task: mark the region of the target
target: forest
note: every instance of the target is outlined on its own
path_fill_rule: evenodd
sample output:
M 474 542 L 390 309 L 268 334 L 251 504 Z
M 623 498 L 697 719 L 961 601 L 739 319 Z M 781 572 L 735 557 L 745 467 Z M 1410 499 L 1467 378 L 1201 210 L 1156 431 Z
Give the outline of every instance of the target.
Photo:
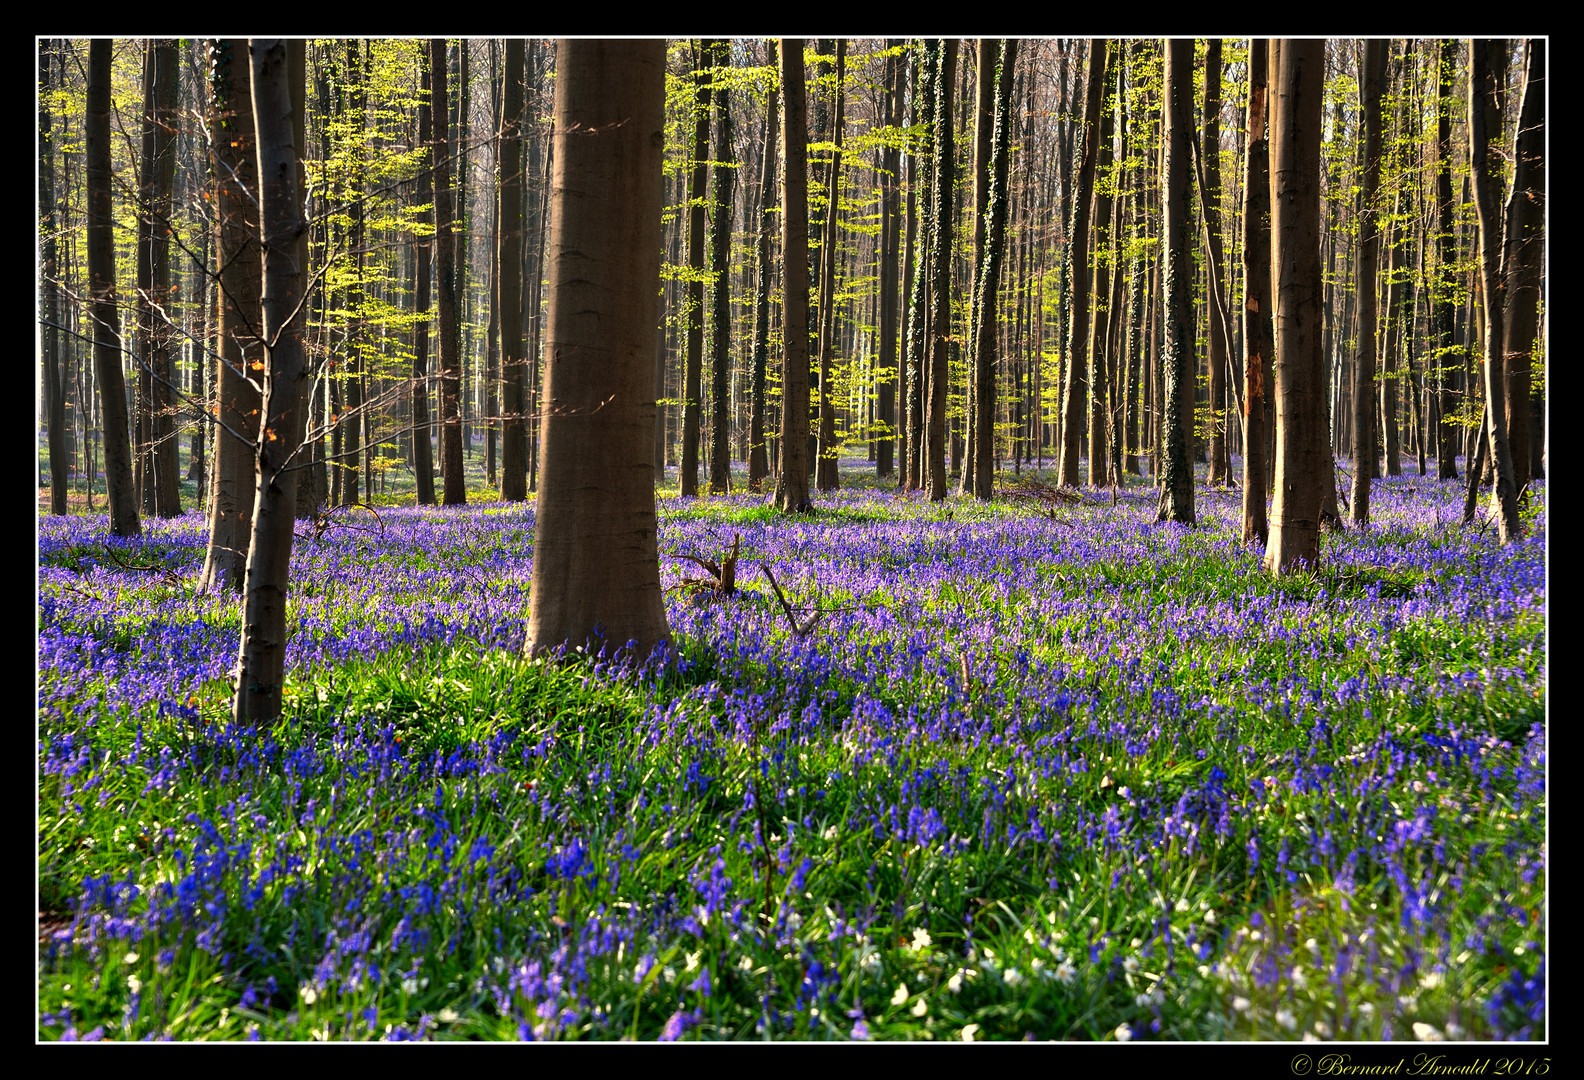
M 37 37 L 36 1040 L 617 1040 L 1544 1041 L 1547 1026 L 1546 39 L 81 39 Z

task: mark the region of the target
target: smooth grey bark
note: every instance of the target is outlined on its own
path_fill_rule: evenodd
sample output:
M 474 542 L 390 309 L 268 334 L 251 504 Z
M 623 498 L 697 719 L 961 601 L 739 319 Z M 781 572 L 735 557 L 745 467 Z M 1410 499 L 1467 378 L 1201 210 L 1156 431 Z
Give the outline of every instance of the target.
M 547 252 L 550 284 L 541 467 L 526 651 L 533 656 L 561 647 L 632 652 L 641 661 L 671 641 L 659 580 L 655 495 L 653 361 L 659 306 L 664 133 L 665 44 L 660 39 L 571 39 L 558 42 L 552 225 Z
M 1526 65 L 1525 84 L 1515 140 L 1513 184 L 1506 206 L 1503 264 L 1506 282 L 1503 353 L 1507 382 L 1506 391 L 1508 436 L 1520 501 L 1526 497 L 1529 479 L 1540 479 L 1540 455 L 1531 449 L 1540 442 L 1532 436 L 1531 405 L 1539 400 L 1531 389 L 1531 359 L 1539 329 L 1539 306 L 1545 251 L 1545 71 L 1547 43 L 1542 39 L 1528 39 L 1524 46 Z
M 750 490 L 758 491 L 769 473 L 768 456 L 766 452 L 766 393 L 768 358 L 771 280 L 773 275 L 771 256 L 771 237 L 774 226 L 773 206 L 777 164 L 776 137 L 779 125 L 778 112 L 779 94 L 772 92 L 767 97 L 764 144 L 760 170 L 759 221 L 757 248 L 757 283 L 750 411 L 748 478 Z
M 432 236 L 413 240 L 415 248 L 415 270 L 413 346 L 414 353 L 411 394 L 413 434 L 413 454 L 417 502 L 421 505 L 435 504 L 433 433 L 430 412 L 430 389 L 429 364 L 431 283 L 434 241 Z M 420 56 L 420 96 L 418 110 L 418 137 L 420 145 L 429 149 L 429 166 L 433 165 L 436 155 L 432 142 L 432 109 L 430 101 L 432 79 L 427 56 Z M 418 205 L 428 205 L 434 201 L 432 168 L 422 168 L 419 172 L 416 197 Z
M 731 338 L 730 259 L 736 166 L 732 143 L 730 95 L 723 87 L 714 93 L 716 138 L 713 209 L 710 233 L 711 318 L 710 357 L 711 386 L 710 391 L 711 418 L 709 452 L 710 494 L 726 494 L 730 489 L 730 342 Z M 720 41 L 716 47 L 716 64 L 721 69 L 730 67 L 730 42 Z
M 1320 305 L 1323 292 L 1320 253 L 1320 153 L 1324 88 L 1324 40 L 1276 40 L 1271 47 L 1271 81 L 1274 93 L 1271 127 L 1272 154 L 1271 175 L 1273 288 L 1275 292 L 1275 379 L 1277 399 L 1277 457 L 1275 467 L 1275 500 L 1264 566 L 1281 575 L 1318 565 L 1320 518 L 1331 450 L 1325 410 L 1325 359 L 1322 349 L 1323 320 Z
M 974 377 L 974 417 L 971 493 L 985 501 L 993 496 L 994 438 L 997 403 L 996 362 L 997 296 L 1004 253 L 1006 221 L 1008 214 L 1007 175 L 1011 121 L 1010 109 L 1017 51 L 1016 39 L 1002 39 L 995 67 L 999 80 L 995 102 L 986 214 L 987 237 L 976 290 L 977 301 L 973 334 Z M 981 48 L 980 63 L 990 67 L 988 50 Z
M 951 254 L 954 244 L 955 202 L 953 192 L 955 161 L 952 109 L 956 80 L 957 40 L 948 38 L 940 41 L 938 75 L 934 85 L 934 173 L 931 196 L 932 297 L 932 320 L 928 382 L 928 421 L 925 439 L 930 501 L 944 500 L 947 494 L 946 445 L 947 388 L 951 329 Z

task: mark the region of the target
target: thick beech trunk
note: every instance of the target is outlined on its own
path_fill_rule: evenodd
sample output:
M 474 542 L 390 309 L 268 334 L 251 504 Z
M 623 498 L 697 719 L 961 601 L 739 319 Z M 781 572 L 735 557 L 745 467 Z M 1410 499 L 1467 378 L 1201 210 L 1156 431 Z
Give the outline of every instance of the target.
M 1324 40 L 1303 39 L 1272 42 L 1270 67 L 1273 90 L 1271 189 L 1275 314 L 1275 379 L 1277 399 L 1277 456 L 1275 468 L 1275 499 L 1265 564 L 1273 572 L 1281 575 L 1318 564 L 1320 516 L 1331 450 L 1326 421 L 1321 299 L 1323 292 L 1320 253 L 1320 152 L 1324 87 Z
M 1193 43 L 1190 39 L 1169 39 L 1165 44 L 1165 88 L 1166 102 L 1163 135 L 1163 265 L 1165 334 L 1162 442 L 1163 446 L 1162 486 L 1157 520 L 1196 524 L 1191 453 L 1193 432 L 1194 386 L 1194 349 L 1191 304 L 1193 271 L 1189 241 L 1190 213 L 1188 175 L 1191 160 Z M 1063 482 L 1067 482 L 1064 463 Z
M 560 647 L 615 651 L 630 648 L 640 661 L 671 640 L 659 580 L 653 449 L 653 360 L 659 315 L 665 46 L 656 39 L 558 41 L 552 226 L 548 250 L 550 283 L 542 467 L 538 496 L 527 651 L 532 656 Z

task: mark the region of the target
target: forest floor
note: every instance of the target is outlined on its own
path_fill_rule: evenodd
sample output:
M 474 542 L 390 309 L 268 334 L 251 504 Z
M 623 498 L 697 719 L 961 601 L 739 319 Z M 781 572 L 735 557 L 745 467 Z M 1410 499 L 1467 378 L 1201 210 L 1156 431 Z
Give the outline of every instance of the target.
M 662 576 L 676 648 L 666 663 L 636 668 L 614 656 L 523 659 L 534 508 L 474 497 L 466 508 L 380 506 L 301 533 L 293 557 L 287 719 L 266 733 L 234 728 L 225 709 L 239 626 L 235 601 L 193 589 L 204 541 L 199 513 L 148 522 L 135 542 L 110 538 L 102 513 L 38 521 L 38 1039 L 707 1039 L 1460 1040 L 1547 1037 L 1546 489 L 1533 486 L 1522 540 L 1500 548 L 1491 528 L 1459 525 L 1463 487 L 1409 475 L 1378 482 L 1370 527 L 1325 536 L 1320 567 L 1275 581 L 1238 540 L 1238 493 L 1198 490 L 1199 528 L 1155 524 L 1149 484 L 1050 501 L 1044 472 L 1000 473 L 1001 499 L 933 504 L 866 479 L 873 467 L 846 460 L 842 491 L 816 495 L 814 516 L 784 519 L 759 495 L 660 500 Z M 736 543 L 741 551 L 735 589 L 726 594 L 695 561 L 718 561 Z

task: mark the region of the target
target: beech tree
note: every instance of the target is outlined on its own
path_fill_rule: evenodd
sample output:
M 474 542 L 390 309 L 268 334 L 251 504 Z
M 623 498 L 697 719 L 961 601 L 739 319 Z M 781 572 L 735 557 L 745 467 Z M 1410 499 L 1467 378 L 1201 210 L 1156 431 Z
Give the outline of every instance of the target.
M 1353 478 L 1350 502 L 1350 521 L 1357 526 L 1369 522 L 1370 479 L 1376 456 L 1373 426 L 1376 371 L 1377 276 L 1380 244 L 1380 214 L 1375 202 L 1380 188 L 1382 126 L 1381 104 L 1385 62 L 1385 42 L 1377 37 L 1364 40 L 1360 76 L 1360 102 L 1364 133 L 1362 181 L 1360 195 L 1359 247 L 1357 279 L 1358 335 L 1353 388 Z
M 1247 120 L 1243 200 L 1244 303 L 1242 309 L 1244 353 L 1244 468 L 1242 502 L 1242 542 L 1265 544 L 1268 538 L 1265 416 L 1272 340 L 1271 318 L 1269 145 L 1266 139 L 1268 42 L 1264 39 L 1251 39 L 1249 52 Z
M 1323 116 L 1325 42 L 1314 38 L 1273 41 L 1270 58 L 1273 84 L 1271 191 L 1275 314 L 1275 378 L 1277 401 L 1277 457 L 1275 465 L 1275 499 L 1265 565 L 1279 575 L 1318 565 L 1320 516 L 1324 485 L 1331 471 L 1323 467 L 1331 453 L 1325 410 L 1325 377 L 1322 344 L 1320 233 L 1320 151 Z
M 252 525 L 256 476 L 255 444 L 260 426 L 262 376 L 266 363 L 260 319 L 261 255 L 258 239 L 257 159 L 248 46 L 246 39 L 217 39 L 210 44 L 210 127 L 217 164 L 214 175 L 216 245 L 220 283 L 218 339 L 215 457 L 209 492 L 208 544 L 199 587 L 242 589 Z
M 782 513 L 808 513 L 813 509 L 808 490 L 809 393 L 807 168 L 806 163 L 807 129 L 804 84 L 804 39 L 782 39 L 778 44 L 781 80 L 782 110 L 781 144 L 783 149 L 782 188 L 782 332 L 784 356 L 782 374 L 782 411 L 780 439 L 781 460 L 776 489 L 776 504 Z
M 1063 395 L 1060 483 L 1065 486 L 1079 485 L 1079 461 L 1089 374 L 1091 272 L 1089 251 L 1095 175 L 1100 151 L 1100 126 L 1109 57 L 1108 41 L 1096 39 L 1090 41 L 1082 138 L 1082 153 L 1069 230 L 1068 295 L 1070 299 L 1066 370 Z M 1172 39 L 1168 44 L 1168 52 L 1187 41 L 1189 70 L 1185 78 L 1191 79 L 1192 39 Z M 1192 109 L 1192 84 L 1185 84 L 1186 108 Z M 1184 171 L 1182 192 L 1185 201 L 1187 156 L 1178 163 Z M 1186 138 L 1186 130 L 1178 129 L 1178 141 Z M 1181 211 L 1187 214 L 1186 201 Z
M 1506 396 L 1509 438 L 1520 500 L 1526 496 L 1529 480 L 1541 478 L 1539 440 L 1531 433 L 1531 362 L 1538 336 L 1539 308 L 1545 253 L 1545 77 L 1547 44 L 1542 38 L 1525 41 L 1525 81 L 1515 140 L 1513 180 L 1506 207 L 1503 258 L 1505 281 L 1504 339 L 1502 349 L 1507 379 Z
M 445 39 L 430 39 L 430 56 L 433 102 L 434 143 L 436 280 L 438 289 L 437 320 L 440 379 L 442 505 L 466 504 L 461 409 L 461 363 L 458 334 L 458 276 L 450 174 L 449 106 Z
M 550 285 L 542 443 L 527 651 L 533 656 L 561 646 L 631 648 L 640 660 L 671 640 L 659 580 L 655 495 L 653 360 L 659 316 L 665 68 L 665 43 L 657 39 L 569 39 L 558 42 L 555 105 L 555 158 L 548 263 Z
M 125 388 L 121 365 L 122 349 L 117 310 L 113 237 L 114 220 L 111 183 L 110 110 L 111 40 L 95 38 L 90 42 L 85 121 L 87 203 L 86 248 L 90 298 L 89 315 L 93 343 L 94 365 L 100 395 L 105 474 L 112 535 L 127 537 L 140 535 L 141 526 L 133 477 Z
M 299 468 L 306 450 L 308 372 L 302 339 L 307 281 L 308 223 L 303 220 L 298 180 L 298 158 L 304 129 L 300 93 L 304 78 L 304 44 L 301 40 L 251 39 L 252 104 L 257 145 L 262 288 L 260 304 L 264 358 L 261 430 L 255 446 L 256 476 L 253 517 L 245 579 L 241 642 L 234 680 L 233 719 L 237 722 L 267 723 L 280 717 L 287 634 L 286 603 Z M 292 87 L 299 88 L 299 101 L 293 101 Z
M 1479 270 L 1484 296 L 1483 357 L 1485 400 L 1485 426 L 1494 474 L 1491 511 L 1498 522 L 1500 541 L 1507 544 L 1520 530 L 1512 459 L 1508 443 L 1505 369 L 1503 353 L 1506 342 L 1504 331 L 1506 280 L 1502 266 L 1502 216 L 1496 187 L 1497 175 L 1502 168 L 1501 149 L 1490 133 L 1501 129 L 1495 70 L 1489 54 L 1506 48 L 1506 41 L 1472 40 L 1469 91 L 1470 160 L 1478 221 L 1479 245 Z
M 1190 307 L 1193 271 L 1189 245 L 1189 196 L 1188 175 L 1191 152 L 1193 91 L 1193 43 L 1191 39 L 1168 39 L 1165 44 L 1165 97 L 1162 164 L 1163 262 L 1165 338 L 1162 429 L 1159 436 L 1163 449 L 1163 468 L 1158 520 L 1196 524 L 1191 456 L 1194 403 L 1193 325 Z M 1063 482 L 1068 483 L 1065 446 L 1076 448 L 1076 436 L 1064 444 Z M 1077 424 L 1077 417 L 1069 410 L 1069 423 Z M 1072 482 L 1076 484 L 1076 462 Z
M 527 496 L 527 459 L 523 408 L 527 366 L 522 328 L 523 238 L 523 199 L 521 133 L 524 117 L 525 40 L 511 37 L 506 42 L 504 63 L 503 126 L 500 153 L 500 217 L 496 227 L 500 278 L 499 299 L 503 415 L 502 428 L 501 495 L 507 501 L 524 501 Z

